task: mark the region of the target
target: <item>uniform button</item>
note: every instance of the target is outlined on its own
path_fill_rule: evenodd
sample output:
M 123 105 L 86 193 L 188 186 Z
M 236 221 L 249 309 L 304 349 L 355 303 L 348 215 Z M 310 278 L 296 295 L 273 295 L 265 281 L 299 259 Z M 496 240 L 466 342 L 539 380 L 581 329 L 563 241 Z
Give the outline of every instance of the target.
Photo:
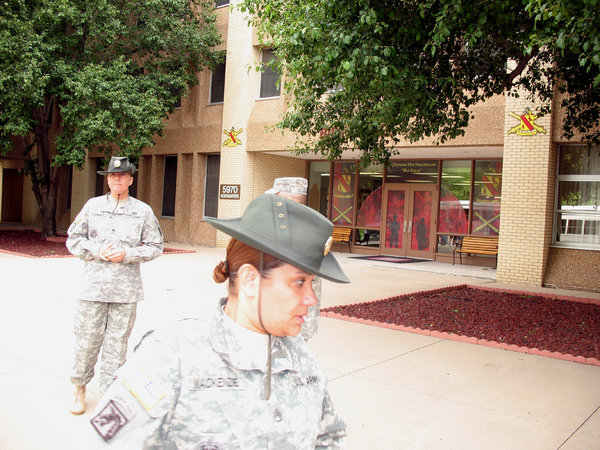
M 279 214 L 278 217 L 280 218 L 284 218 L 284 214 Z
M 278 202 L 277 205 L 278 206 L 282 206 L 282 202 Z
M 280 227 L 282 230 L 286 229 L 286 226 L 285 225 L 281 225 Z

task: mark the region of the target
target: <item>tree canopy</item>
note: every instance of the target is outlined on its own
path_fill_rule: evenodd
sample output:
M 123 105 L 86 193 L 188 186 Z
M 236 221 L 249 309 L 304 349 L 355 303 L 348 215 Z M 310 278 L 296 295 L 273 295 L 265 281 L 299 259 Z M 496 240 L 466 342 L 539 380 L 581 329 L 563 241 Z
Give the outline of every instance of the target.
M 400 140 L 415 142 L 432 135 L 439 144 L 463 134 L 470 118 L 469 107 L 498 94 L 519 95 L 518 90 L 543 101 L 542 113 L 550 112 L 551 100 L 557 91 L 568 94 L 561 105 L 568 112 L 563 131 L 568 138 L 578 131 L 592 142 L 600 142 L 599 119 L 600 41 L 598 0 L 486 0 L 475 2 L 468 0 L 379 1 L 371 0 L 304 0 L 244 0 L 240 9 L 249 13 L 249 21 L 257 27 L 261 42 L 276 49 L 286 91 L 290 96 L 290 107 L 278 126 L 298 133 L 297 151 L 320 153 L 334 160 L 346 148 L 359 148 L 364 164 L 374 161 L 386 164 Z
M 215 24 L 214 2 L 206 0 L 7 0 L 0 3 L 0 152 L 11 150 L 14 138 L 21 139 L 27 167 L 44 220 L 43 232 L 46 236 L 55 234 L 54 218 L 60 166 L 68 164 L 83 168 L 87 151 L 94 149 L 110 155 L 140 156 L 143 148 L 154 145 L 154 135 L 161 135 L 166 119 L 181 95 L 198 83 L 197 74 L 206 66 L 213 66 L 223 61 L 224 53 L 214 49 L 222 42 Z

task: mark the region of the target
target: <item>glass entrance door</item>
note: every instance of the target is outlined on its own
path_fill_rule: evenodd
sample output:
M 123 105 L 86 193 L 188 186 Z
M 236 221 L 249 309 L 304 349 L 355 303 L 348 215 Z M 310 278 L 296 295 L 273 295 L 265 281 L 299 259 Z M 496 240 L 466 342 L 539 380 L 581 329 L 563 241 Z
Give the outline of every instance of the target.
M 382 209 L 384 226 L 382 231 L 384 232 L 381 253 L 388 254 L 433 259 L 435 246 L 433 240 L 435 236 L 435 213 L 434 209 L 436 190 L 436 185 L 396 184 L 385 184 L 383 194 L 384 204 Z

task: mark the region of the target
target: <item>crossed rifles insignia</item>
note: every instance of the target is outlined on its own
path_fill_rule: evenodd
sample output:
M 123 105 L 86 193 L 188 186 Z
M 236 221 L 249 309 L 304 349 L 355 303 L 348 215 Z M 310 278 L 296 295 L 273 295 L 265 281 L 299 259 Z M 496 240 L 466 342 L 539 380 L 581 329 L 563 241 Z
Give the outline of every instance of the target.
M 236 132 L 233 126 L 230 131 L 224 130 L 223 131 L 224 134 L 228 136 L 228 140 L 227 138 L 223 143 L 223 146 L 234 147 L 242 144 L 242 141 L 237 137 L 243 130 L 244 129 L 240 129 Z
M 508 134 L 516 134 L 522 136 L 531 136 L 535 135 L 539 133 L 546 133 L 546 130 L 541 126 L 535 124 L 535 120 L 539 118 L 539 115 L 533 114 L 530 108 L 526 108 L 525 113 L 520 116 L 512 112 L 508 113 L 513 117 L 519 120 L 521 122 L 519 124 L 511 128 L 508 132 Z

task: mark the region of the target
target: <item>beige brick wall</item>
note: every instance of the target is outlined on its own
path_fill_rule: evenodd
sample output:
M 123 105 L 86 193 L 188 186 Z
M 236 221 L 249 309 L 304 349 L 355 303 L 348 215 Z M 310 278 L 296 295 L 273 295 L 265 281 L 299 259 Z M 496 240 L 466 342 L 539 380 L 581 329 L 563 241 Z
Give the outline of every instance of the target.
M 254 70 L 248 68 L 253 66 L 259 57 L 259 50 L 252 46 L 252 29 L 244 19 L 245 15 L 234 8 L 230 10 L 226 41 L 227 39 L 227 62 L 226 66 L 222 129 L 228 131 L 232 129 L 239 132 L 237 136 L 242 143 L 234 147 L 221 146 L 221 161 L 220 184 L 235 184 L 241 186 L 241 198 L 237 200 L 231 199 L 219 200 L 219 218 L 239 217 L 254 196 L 253 181 L 253 175 L 255 171 L 255 158 L 246 152 L 248 124 L 253 105 L 258 95 L 259 81 L 259 74 Z M 225 246 L 229 239 L 225 234 L 218 232 L 216 245 Z M 223 141 L 227 138 L 223 134 Z
M 82 170 L 73 169 L 72 193 L 71 208 L 71 221 L 73 221 L 88 199 L 93 195 L 93 191 L 90 195 L 90 191 L 89 184 L 90 186 L 89 173 L 91 164 L 87 164 Z
M 551 238 L 556 156 L 555 147 L 552 143 L 551 116 L 538 118 L 535 122 L 547 131 L 533 136 L 523 136 L 508 133 L 511 128 L 519 123 L 510 113 L 521 115 L 528 106 L 534 114 L 538 111 L 538 106 L 522 98 L 507 97 L 505 117 L 505 142 L 503 158 L 503 173 L 501 219 L 497 282 L 542 286 Z
M 255 155 L 257 172 L 254 181 L 254 198 L 272 187 L 274 179 L 281 177 L 302 177 L 306 178 L 306 164 L 304 160 L 267 154 L 258 153 Z

